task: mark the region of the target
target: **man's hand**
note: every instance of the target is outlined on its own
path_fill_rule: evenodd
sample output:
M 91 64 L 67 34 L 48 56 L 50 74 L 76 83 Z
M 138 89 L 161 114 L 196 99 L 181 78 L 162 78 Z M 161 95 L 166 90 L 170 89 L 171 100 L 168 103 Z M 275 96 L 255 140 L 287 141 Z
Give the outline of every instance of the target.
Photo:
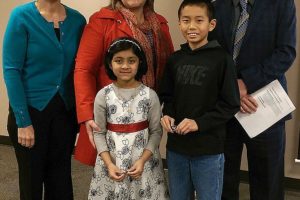
M 240 95 L 240 105 L 241 103 L 240 111 L 243 113 L 248 113 L 250 114 L 256 112 L 258 105 L 255 99 L 250 95 L 248 95 L 247 87 L 242 79 L 238 79 L 238 84 Z
M 238 81 L 238 84 L 240 96 L 241 99 L 244 97 L 248 95 L 247 88 L 243 80 L 241 79 L 236 80 Z
M 85 122 L 86 129 L 90 142 L 94 148 L 96 148 L 93 135 L 93 131 L 100 131 L 100 129 L 97 124 L 96 124 L 94 120 L 89 120 Z
M 35 143 L 35 139 L 34 130 L 32 125 L 31 125 L 29 126 L 28 126 L 24 128 L 18 128 L 18 143 L 23 146 L 26 147 L 31 148 L 33 147 Z
M 194 120 L 185 118 L 185 119 L 181 121 L 178 125 L 176 129 L 176 133 L 183 135 L 187 135 L 186 134 L 191 132 L 198 131 L 198 129 L 199 129 L 197 124 Z
M 248 113 L 250 114 L 256 112 L 258 105 L 256 101 L 252 96 L 248 95 L 246 96 L 242 98 L 241 98 L 240 102 L 241 106 L 240 111 L 244 113 Z

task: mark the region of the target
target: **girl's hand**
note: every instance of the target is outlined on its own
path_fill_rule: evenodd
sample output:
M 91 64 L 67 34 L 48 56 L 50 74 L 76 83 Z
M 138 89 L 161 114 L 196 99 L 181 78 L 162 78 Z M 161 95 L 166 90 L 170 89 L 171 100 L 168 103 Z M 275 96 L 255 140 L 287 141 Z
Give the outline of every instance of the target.
M 138 159 L 134 164 L 127 172 L 128 175 L 135 179 L 139 179 L 141 176 L 143 172 L 144 168 L 145 161 L 142 159 Z
M 34 130 L 32 125 L 31 125 L 29 126 L 28 126 L 24 128 L 18 128 L 18 143 L 24 147 L 32 148 L 34 146 L 35 140 Z
M 112 163 L 107 166 L 108 168 L 109 175 L 111 179 L 118 182 L 122 181 L 125 177 L 126 172 L 125 174 L 125 172 L 120 170 L 115 164 Z
M 190 132 L 198 131 L 198 129 L 199 129 L 197 124 L 194 120 L 185 118 L 185 119 L 181 121 L 178 125 L 176 129 L 176 133 L 183 135 L 185 135 Z
M 164 115 L 161 119 L 161 124 L 162 126 L 167 132 L 172 133 L 173 133 L 172 125 L 173 127 L 174 125 L 175 120 L 169 116 L 168 115 Z
M 97 124 L 96 124 L 94 120 L 89 120 L 85 122 L 86 129 L 90 142 L 94 148 L 96 148 L 93 135 L 93 131 L 100 131 L 100 129 Z

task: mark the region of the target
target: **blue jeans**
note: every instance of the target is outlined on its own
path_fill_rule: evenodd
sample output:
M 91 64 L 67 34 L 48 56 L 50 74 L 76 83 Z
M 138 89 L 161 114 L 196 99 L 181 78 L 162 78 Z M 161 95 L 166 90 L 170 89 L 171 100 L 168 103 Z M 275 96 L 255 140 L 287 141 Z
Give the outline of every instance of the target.
M 239 191 L 241 155 L 243 148 L 243 144 L 245 144 L 247 151 L 249 173 L 250 195 L 250 200 L 284 200 L 284 188 L 283 184 L 284 176 L 284 163 L 285 141 L 285 122 L 281 121 L 275 124 L 264 132 L 254 138 L 250 139 L 238 122 L 233 118 L 228 124 L 225 146 L 225 158 L 224 185 L 223 189 L 222 200 L 239 200 Z
M 197 194 L 197 199 L 204 200 L 220 200 L 221 196 L 223 181 L 224 159 L 224 155 L 222 154 L 213 155 L 193 156 L 193 157 L 181 154 L 176 153 L 169 150 L 167 152 L 168 173 L 170 194 L 171 200 L 190 200 L 192 194 L 195 189 Z

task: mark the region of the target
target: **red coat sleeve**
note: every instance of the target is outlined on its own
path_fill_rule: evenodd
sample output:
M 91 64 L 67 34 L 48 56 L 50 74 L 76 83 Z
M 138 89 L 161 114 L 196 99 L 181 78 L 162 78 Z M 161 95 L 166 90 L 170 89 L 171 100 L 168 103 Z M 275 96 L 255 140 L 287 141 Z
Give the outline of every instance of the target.
M 97 19 L 97 13 L 92 16 L 91 17 L 89 22 L 86 26 L 83 33 L 77 55 L 74 76 L 74 80 L 76 100 L 77 115 L 79 123 L 92 119 L 93 119 L 93 105 L 96 94 L 98 90 L 97 87 L 97 81 L 99 73 L 98 70 L 103 61 L 104 38 L 102 30 L 103 30 L 103 26 L 99 22 L 101 21 Z

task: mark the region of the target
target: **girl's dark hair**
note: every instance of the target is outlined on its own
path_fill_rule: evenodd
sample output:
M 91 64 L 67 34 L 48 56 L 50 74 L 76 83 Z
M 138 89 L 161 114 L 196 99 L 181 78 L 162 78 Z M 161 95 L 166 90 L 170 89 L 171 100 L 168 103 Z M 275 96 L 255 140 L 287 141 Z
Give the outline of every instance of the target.
M 124 37 L 113 40 L 107 51 L 105 56 L 104 63 L 106 71 L 106 72 L 111 80 L 117 80 L 117 78 L 114 74 L 111 68 L 111 63 L 114 55 L 119 52 L 122 51 L 131 49 L 135 55 L 139 58 L 139 64 L 136 76 L 135 77 L 136 80 L 141 80 L 142 76 L 146 74 L 148 68 L 145 54 L 140 44 L 135 39 L 128 37 Z
M 212 0 L 183 0 L 183 1 L 179 7 L 178 12 L 178 16 L 179 20 L 181 16 L 181 11 L 187 6 L 191 6 L 196 5 L 202 7 L 206 7 L 207 11 L 207 14 L 210 21 L 213 19 L 214 19 L 215 12 L 213 4 L 211 1 Z

